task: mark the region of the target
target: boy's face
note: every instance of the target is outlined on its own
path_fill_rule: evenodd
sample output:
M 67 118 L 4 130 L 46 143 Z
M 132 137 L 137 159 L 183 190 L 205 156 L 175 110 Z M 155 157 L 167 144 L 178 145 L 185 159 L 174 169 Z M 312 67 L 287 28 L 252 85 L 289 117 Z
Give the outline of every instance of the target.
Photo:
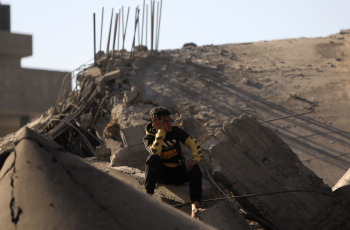
M 163 116 L 163 120 L 164 126 L 166 132 L 170 132 L 172 128 L 172 124 L 171 117 L 169 116 Z

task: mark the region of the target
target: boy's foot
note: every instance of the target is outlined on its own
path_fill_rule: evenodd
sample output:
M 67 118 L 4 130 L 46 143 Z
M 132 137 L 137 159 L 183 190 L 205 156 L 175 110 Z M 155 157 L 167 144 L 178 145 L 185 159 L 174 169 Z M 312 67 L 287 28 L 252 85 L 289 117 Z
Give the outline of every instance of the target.
M 191 217 L 195 219 L 198 219 L 198 215 L 197 215 L 200 210 L 199 206 L 199 202 L 193 202 L 192 205 L 192 210 Z

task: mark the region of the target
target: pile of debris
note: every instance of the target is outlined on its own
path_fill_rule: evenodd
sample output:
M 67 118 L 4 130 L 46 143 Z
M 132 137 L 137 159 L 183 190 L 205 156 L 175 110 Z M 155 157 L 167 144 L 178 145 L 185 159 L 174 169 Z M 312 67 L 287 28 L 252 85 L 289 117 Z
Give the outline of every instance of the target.
M 78 90 L 72 92 L 66 100 L 48 111 L 21 131 L 1 142 L 0 167 L 1 218 L 8 228 L 53 228 L 58 226 L 73 229 L 81 228 L 88 229 L 110 228 L 139 229 L 145 226 L 164 230 L 165 224 L 174 228 L 183 228 L 210 229 L 210 225 L 219 229 L 248 229 L 258 222 L 257 228 L 272 229 L 350 229 L 349 218 L 349 210 L 343 208 L 329 186 L 301 163 L 293 151 L 273 132 L 250 115 L 243 115 L 227 121 L 223 125 L 211 122 L 211 118 L 203 113 L 187 114 L 183 111 L 198 111 L 179 94 L 179 98 L 168 99 L 168 91 L 182 91 L 177 86 L 177 80 L 169 80 L 173 85 L 162 85 L 155 91 L 149 89 L 146 85 L 157 84 L 159 78 L 172 78 L 166 75 L 146 72 L 148 63 L 156 63 L 159 59 L 159 70 L 173 67 L 163 64 L 169 62 L 188 64 L 188 60 L 178 56 L 174 59 L 166 52 L 157 53 L 147 52 L 134 56 L 123 51 L 107 55 L 101 55 L 94 65 L 80 72 L 77 77 Z M 209 225 L 194 221 L 167 206 L 153 200 L 119 182 L 121 180 L 142 191 L 144 164 L 147 154 L 142 143 L 145 123 L 149 122 L 148 111 L 156 105 L 166 106 L 171 109 L 178 124 L 203 143 L 205 161 L 201 166 L 204 177 L 203 207 L 207 210 L 200 214 L 201 220 Z M 183 187 L 160 186 L 156 190 L 155 197 L 160 197 L 169 203 L 178 205 L 182 211 L 188 212 L 187 195 Z M 103 169 L 109 176 L 87 165 L 86 161 L 93 164 L 104 162 L 111 166 Z M 155 75 L 153 81 L 145 82 L 141 76 Z M 187 75 L 186 80 L 190 83 L 196 80 Z M 72 154 L 86 158 L 85 162 Z M 45 212 L 47 222 L 42 221 Z M 155 226 L 153 218 L 158 218 Z M 154 211 L 145 213 L 150 208 Z M 205 66 L 212 69 L 217 67 Z

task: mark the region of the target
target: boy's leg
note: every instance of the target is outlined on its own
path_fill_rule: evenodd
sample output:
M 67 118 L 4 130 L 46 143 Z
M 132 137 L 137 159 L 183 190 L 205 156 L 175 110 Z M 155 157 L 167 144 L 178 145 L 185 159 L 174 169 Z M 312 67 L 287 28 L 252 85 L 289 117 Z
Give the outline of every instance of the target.
M 164 171 L 164 166 L 159 156 L 155 154 L 151 154 L 153 155 L 149 155 L 146 161 L 145 166 L 145 188 L 147 193 L 150 194 L 154 194 L 154 190 L 156 185 L 156 182 L 159 181 L 159 180 L 162 175 Z
M 200 169 L 198 165 L 196 165 L 188 172 L 187 173 L 185 165 L 182 165 L 172 169 L 173 170 L 171 174 L 169 175 L 170 177 L 169 183 L 174 184 L 182 184 L 188 182 L 189 182 L 190 196 L 191 201 L 197 201 L 200 203 L 202 196 L 202 174 Z
M 189 182 L 190 194 L 190 198 L 192 202 L 198 201 L 200 204 L 202 197 L 202 174 L 199 166 L 197 165 L 195 165 L 189 172 Z
M 190 194 L 190 198 L 192 202 L 192 210 L 191 217 L 195 219 L 197 219 L 197 213 L 199 210 L 199 206 L 201 201 L 202 195 L 202 174 L 199 166 L 197 165 L 196 165 L 190 170 L 189 175 L 189 180 Z

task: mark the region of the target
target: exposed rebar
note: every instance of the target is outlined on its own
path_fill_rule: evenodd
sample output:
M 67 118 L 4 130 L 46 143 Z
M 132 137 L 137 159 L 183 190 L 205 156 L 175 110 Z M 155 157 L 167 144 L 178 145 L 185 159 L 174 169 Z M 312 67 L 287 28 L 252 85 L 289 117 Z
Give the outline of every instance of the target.
M 121 19 L 120 21 L 121 15 L 121 9 L 119 9 L 119 13 L 118 16 L 119 14 L 118 27 L 118 32 L 117 32 L 118 34 L 117 38 L 118 36 L 117 41 L 118 39 L 117 46 L 117 50 L 119 50 L 119 46 L 120 32 L 120 27 L 121 21 L 120 23 Z
M 113 16 L 114 10 L 112 7 L 112 10 L 110 24 L 108 38 L 106 52 L 107 58 L 107 62 L 109 58 L 109 51 L 110 39 L 112 26 L 113 22 L 112 23 L 113 19 Z
M 154 34 L 154 4 L 155 6 L 154 1 L 151 0 L 151 52 L 153 52 L 153 42 L 154 36 L 153 38 Z
M 156 20 L 155 24 L 156 22 L 155 28 L 156 32 L 155 30 L 155 39 L 154 43 L 156 44 L 154 44 L 156 52 L 158 50 L 157 47 L 157 42 L 158 32 L 158 28 L 159 12 L 159 2 L 157 2 L 157 9 L 156 16 Z
M 130 7 L 128 7 L 128 10 L 126 19 L 125 30 L 123 32 L 123 41 L 122 52 L 124 52 L 125 39 L 126 35 L 127 28 L 129 15 Z
M 148 5 L 146 5 L 146 34 L 145 38 L 146 36 L 145 40 L 145 44 L 147 47 L 148 42 L 147 44 L 148 38 L 147 40 L 148 36 Z
M 157 40 L 157 51 L 159 47 L 159 41 L 160 27 L 162 8 L 162 1 L 164 0 L 161 0 L 160 6 L 159 17 L 158 25 Z
M 93 33 L 94 49 L 94 64 L 96 64 L 96 26 L 95 13 L 93 13 Z
M 141 37 L 141 47 L 143 44 L 143 38 L 144 24 L 144 20 L 145 6 L 145 0 L 143 2 L 143 9 L 142 18 L 142 22 Z
M 120 14 L 116 13 L 115 20 L 114 35 L 113 42 L 112 57 L 113 59 L 114 57 L 115 48 L 116 36 L 117 28 L 119 15 Z
M 102 13 L 101 26 L 100 41 L 100 50 L 99 48 L 100 52 L 102 48 L 101 49 L 102 45 L 102 37 L 103 25 L 104 11 L 104 6 L 102 9 Z
M 136 32 L 138 24 L 139 18 L 139 10 L 140 9 L 136 8 L 135 15 L 135 21 L 134 34 L 132 46 L 131 51 L 132 53 L 132 55 L 135 50 L 135 46 Z

